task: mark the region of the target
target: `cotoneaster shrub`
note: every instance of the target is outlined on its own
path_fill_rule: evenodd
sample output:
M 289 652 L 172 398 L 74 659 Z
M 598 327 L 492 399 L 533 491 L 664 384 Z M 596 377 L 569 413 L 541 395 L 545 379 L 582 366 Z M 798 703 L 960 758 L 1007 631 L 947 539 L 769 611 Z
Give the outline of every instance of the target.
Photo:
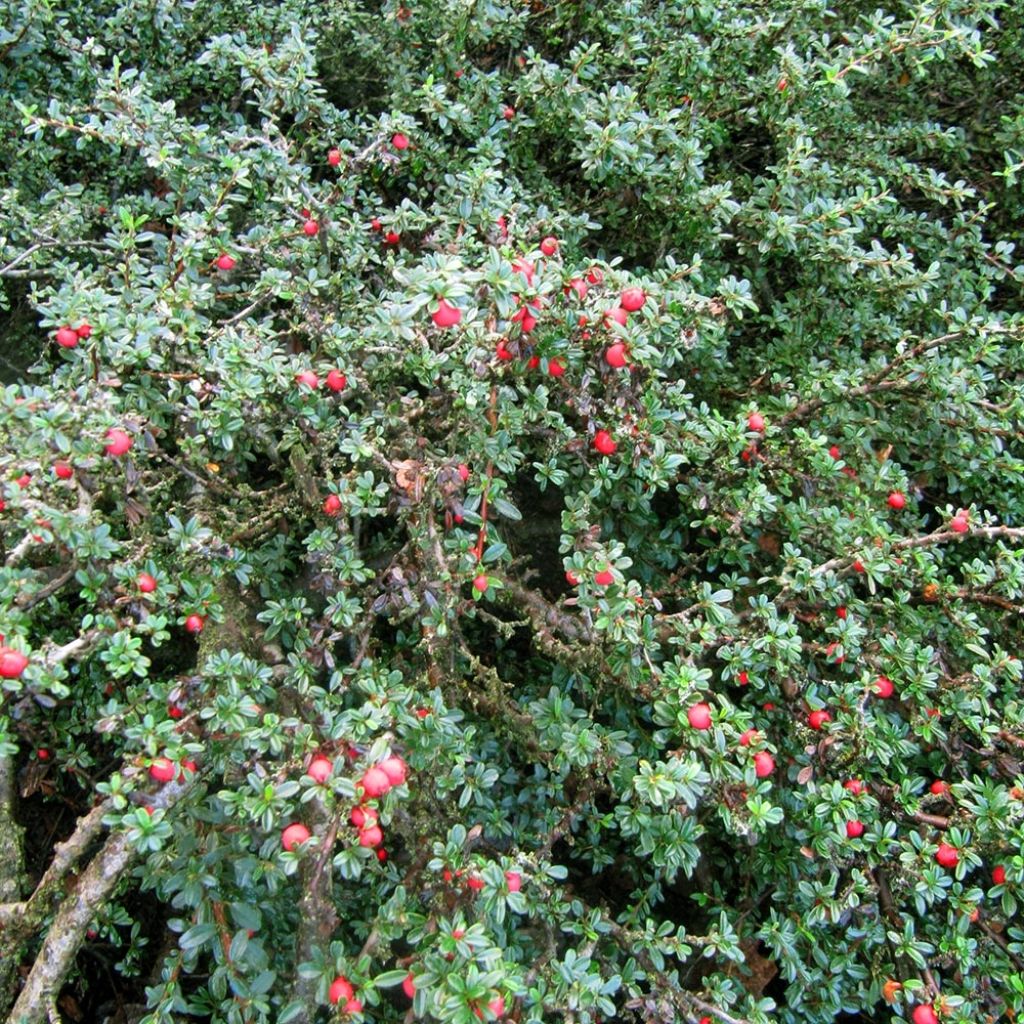
M 1024 1010 L 1024 854 L 1022 317 L 1022 11 L 999 0 L 866 4 L 391 2 L 126 3 L 6 4 L 0 30 L 3 363 L 0 534 L 0 1008 L 18 1023 L 101 1013 L 112 988 L 143 1021 L 429 1020 L 779 1022 L 1012 1020 Z M 40 822 L 57 805 L 68 808 L 49 835 Z

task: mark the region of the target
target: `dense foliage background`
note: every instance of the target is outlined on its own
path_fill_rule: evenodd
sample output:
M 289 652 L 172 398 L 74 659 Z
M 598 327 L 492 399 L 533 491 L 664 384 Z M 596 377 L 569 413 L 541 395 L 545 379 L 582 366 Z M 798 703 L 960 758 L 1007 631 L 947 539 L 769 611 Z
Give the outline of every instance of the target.
M 77 1021 L 483 1021 L 996 1022 L 1024 1013 L 1024 707 L 1020 655 L 1024 609 L 1024 270 L 1018 255 L 1024 229 L 1024 8 L 1001 0 L 678 2 L 254 0 L 3 0 L 0 9 L 0 474 L 0 1017 Z

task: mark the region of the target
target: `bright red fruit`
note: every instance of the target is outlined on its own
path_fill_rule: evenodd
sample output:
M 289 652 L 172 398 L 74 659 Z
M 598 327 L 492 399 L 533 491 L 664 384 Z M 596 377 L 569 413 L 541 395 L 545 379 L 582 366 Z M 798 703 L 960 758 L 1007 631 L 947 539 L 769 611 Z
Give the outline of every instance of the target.
M 557 239 L 549 235 L 540 242 L 540 249 L 543 254 L 549 257 L 554 256 L 558 251 L 559 244 Z
M 377 812 L 372 808 L 357 807 L 353 808 L 350 814 L 350 821 L 357 829 L 362 829 L 377 823 Z
M 312 237 L 317 235 L 319 231 L 319 223 L 314 219 L 307 219 L 303 225 L 303 231 L 307 236 Z
M 829 455 L 835 460 L 839 460 L 841 457 L 841 453 L 839 447 L 833 444 L 829 449 Z
M 431 314 L 432 320 L 437 327 L 444 328 L 454 326 L 460 322 L 462 314 L 460 309 L 441 298 L 438 302 L 437 310 Z
M 325 382 L 328 389 L 334 392 L 339 392 L 344 390 L 347 385 L 347 380 L 346 375 L 337 369 L 333 369 L 328 372 Z
M 764 778 L 770 776 L 773 772 L 775 768 L 775 761 L 769 753 L 763 751 L 755 754 L 754 759 L 755 773 L 758 778 Z
M 848 838 L 858 838 L 864 833 L 864 826 L 862 822 L 856 819 L 847 821 L 846 826 L 846 833 Z
M 318 389 L 319 385 L 319 380 L 316 374 L 311 370 L 303 370 L 296 374 L 295 379 L 298 384 L 312 390 Z
M 28 664 L 28 658 L 20 652 L 3 645 L 0 649 L 0 678 L 11 679 L 19 678 Z
M 388 778 L 392 785 L 400 785 L 405 781 L 407 774 L 407 766 L 402 758 L 394 755 L 383 761 L 377 766 Z
M 193 614 L 188 616 L 185 622 L 185 627 L 188 632 L 194 634 L 199 634 L 202 630 L 205 624 L 205 620 L 203 616 L 197 614 Z
M 56 333 L 56 341 L 59 346 L 67 348 L 72 348 L 77 346 L 79 339 L 78 333 L 70 327 L 61 327 Z
M 548 373 L 550 376 L 558 378 L 564 375 L 566 368 L 564 360 L 558 359 L 553 359 L 548 361 Z
M 123 455 L 131 449 L 133 445 L 133 440 L 127 432 L 118 428 L 112 428 L 107 431 L 106 435 L 107 443 L 105 447 L 105 451 L 108 455 L 116 457 Z
M 161 783 L 165 783 L 174 779 L 176 772 L 174 763 L 169 758 L 158 758 L 149 766 L 149 774 L 155 780 Z
M 395 133 L 392 137 L 392 146 L 399 151 L 405 151 L 409 146 L 409 139 L 404 133 Z
M 54 473 L 59 479 L 64 480 L 70 479 L 74 475 L 74 471 L 71 465 L 63 461 L 59 461 L 54 464 L 53 469 Z
M 890 507 L 895 510 L 900 510 L 904 508 L 906 503 L 906 497 L 901 491 L 894 491 L 889 494 L 887 502 Z
M 236 265 L 236 260 L 230 255 L 225 253 L 219 256 L 216 261 L 216 265 L 220 270 L 229 271 Z
M 327 161 L 330 166 L 335 167 L 341 163 L 342 155 L 339 149 L 333 148 L 328 152 Z
M 843 783 L 844 788 L 848 790 L 852 795 L 857 796 L 863 792 L 864 784 L 861 780 L 851 779 Z
M 487 591 L 489 584 L 487 574 L 478 574 L 473 581 L 473 588 L 480 593 L 484 593 Z
M 503 1017 L 506 1012 L 505 1002 L 503 996 L 498 995 L 488 1003 L 488 1009 L 497 1017 Z
M 370 223 L 370 226 L 373 231 L 380 231 L 382 228 L 382 223 L 380 219 L 376 217 L 373 217 Z
M 286 827 L 282 833 L 282 844 L 284 849 L 289 852 L 293 851 L 296 847 L 310 839 L 310 832 L 302 823 L 295 823 Z
M 929 786 L 930 792 L 934 795 L 946 795 L 949 791 L 949 785 L 944 781 L 940 780 L 936 780 Z
M 564 290 L 567 295 L 571 292 L 575 293 L 578 299 L 582 301 L 585 297 L 588 289 L 585 281 L 580 278 L 572 278 L 567 286 Z
M 576 573 L 571 570 L 567 570 L 565 573 L 565 577 L 568 583 L 573 586 L 578 586 L 580 581 Z
M 707 730 L 711 725 L 711 710 L 708 704 L 704 703 L 697 703 L 688 709 L 687 716 L 690 726 L 700 731 Z
M 617 306 L 605 313 L 606 326 L 610 326 L 610 322 L 618 323 L 621 326 L 625 326 L 628 321 L 628 311 L 621 306 Z
M 88 339 L 91 335 L 93 329 L 91 324 L 85 321 L 75 330 L 80 339 Z
M 356 998 L 350 998 L 345 1002 L 344 1010 L 346 1014 L 352 1014 L 361 1013 L 363 1008 L 362 1002 Z
M 158 584 L 156 579 L 149 573 L 144 572 L 139 574 L 136 580 L 136 584 L 140 592 L 145 593 L 151 593 L 156 590 Z
M 827 711 L 821 710 L 814 710 L 808 717 L 808 725 L 815 730 L 820 730 L 827 722 L 831 721 L 831 716 Z
M 620 304 L 622 308 L 629 312 L 634 312 L 640 310 L 643 306 L 646 300 L 645 292 L 640 287 L 631 287 L 622 291 L 620 298 Z
M 469 467 L 465 464 L 458 464 L 458 473 L 461 480 L 465 482 L 469 479 L 470 473 Z
M 888 698 L 892 696 L 894 692 L 894 686 L 892 682 L 888 677 L 881 675 L 876 680 L 874 686 L 874 693 L 878 696 L 884 698 Z
M 597 585 L 604 586 L 608 586 L 614 583 L 614 575 L 608 566 L 595 574 L 594 580 Z
M 409 999 L 413 999 L 415 994 L 416 988 L 414 975 L 411 972 L 403 979 L 402 986 L 403 991 Z
M 348 1000 L 352 998 L 354 994 L 353 987 L 344 976 L 338 976 L 332 983 L 329 990 L 329 999 L 332 1004 L 336 1004 L 343 999 Z
M 360 846 L 368 848 L 374 848 L 380 845 L 383 840 L 382 830 L 375 824 L 372 824 L 360 831 L 359 842 Z
M 765 425 L 764 417 L 759 412 L 753 412 L 748 416 L 747 425 L 749 430 L 755 432 L 763 432 Z
M 340 497 L 335 494 L 329 494 L 323 503 L 323 512 L 330 517 L 336 517 L 340 512 L 342 508 L 342 503 Z
M 749 675 L 747 671 L 743 670 L 738 673 L 737 677 L 737 681 L 739 685 L 745 686 L 749 684 Z
M 959 854 L 956 848 L 946 843 L 941 843 L 938 848 L 935 854 L 935 859 L 937 863 L 944 867 L 949 868 L 955 867 L 959 861 Z
M 933 1007 L 922 1004 L 915 1007 L 912 1016 L 913 1024 L 938 1024 L 938 1019 Z
M 515 116 L 515 110 L 512 106 L 505 105 L 502 109 L 502 117 L 506 120 L 512 120 Z
M 509 892 L 520 892 L 522 884 L 522 879 L 519 873 L 511 871 L 506 871 L 505 874 L 506 881 Z
M 969 519 L 966 512 L 960 511 L 951 520 L 949 526 L 952 531 L 958 533 L 967 533 L 970 527 Z
M 608 456 L 614 453 L 617 449 L 617 445 L 607 430 L 598 430 L 595 435 L 593 441 L 594 448 L 602 455 Z
M 742 733 L 739 739 L 739 746 L 746 747 L 758 739 L 758 730 L 751 728 Z
M 613 344 L 606 350 L 605 359 L 608 365 L 614 368 L 622 368 L 626 366 L 626 348 L 623 343 L 618 342 Z
M 313 759 L 307 769 L 307 775 L 319 784 L 323 784 L 330 778 L 333 773 L 333 763 L 327 758 L 318 756 Z
M 387 774 L 378 767 L 371 767 L 364 774 L 360 782 L 361 787 L 367 797 L 375 798 L 385 795 L 392 787 L 392 783 Z
M 39 748 L 36 753 L 38 758 L 43 761 L 48 761 L 51 755 L 49 750 L 45 748 Z
M 497 358 L 501 361 L 510 361 L 514 358 L 512 352 L 508 349 L 506 339 L 499 339 L 495 349 Z
M 1005 883 L 1006 879 L 1006 871 L 1004 866 L 998 865 L 992 870 L 992 881 L 994 885 L 1001 885 Z
M 392 230 L 389 230 L 385 236 L 385 242 L 389 245 L 398 245 L 400 240 L 400 234 Z
M 587 276 L 587 281 L 593 285 L 600 285 L 604 281 L 603 272 L 599 267 L 595 266 L 590 269 Z

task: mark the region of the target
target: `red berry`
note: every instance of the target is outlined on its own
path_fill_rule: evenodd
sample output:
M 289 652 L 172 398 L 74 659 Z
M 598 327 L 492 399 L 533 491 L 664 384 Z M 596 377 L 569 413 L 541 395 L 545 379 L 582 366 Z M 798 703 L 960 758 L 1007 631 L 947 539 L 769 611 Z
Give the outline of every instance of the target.
M 557 239 L 549 235 L 540 242 L 540 250 L 545 256 L 552 257 L 557 253 L 559 244 Z
M 624 344 L 619 341 L 609 346 L 605 353 L 605 360 L 610 367 L 617 368 L 622 368 L 626 366 L 626 348 Z
M 193 614 L 188 616 L 185 622 L 185 627 L 188 632 L 194 634 L 199 634 L 204 627 L 205 623 L 204 617 L 198 614 Z
M 350 998 L 345 1002 L 344 1010 L 346 1014 L 356 1014 L 362 1012 L 363 1006 L 360 1000 L 355 998 Z
M 969 518 L 965 512 L 959 512 L 951 520 L 949 525 L 951 530 L 956 533 L 967 533 L 970 527 Z
M 938 1018 L 933 1008 L 928 1005 L 920 1004 L 914 1010 L 912 1016 L 913 1024 L 938 1024 Z
M 829 449 L 829 454 L 832 459 L 837 460 L 841 459 L 841 453 L 839 447 L 833 444 Z
M 440 328 L 445 328 L 453 326 L 460 322 L 462 315 L 461 310 L 457 307 L 449 303 L 445 299 L 441 298 L 438 302 L 437 310 L 431 314 L 432 319 L 435 325 Z
M 398 245 L 400 240 L 400 235 L 396 232 L 390 229 L 385 236 L 385 242 L 389 245 Z
M 857 796 L 863 792 L 864 788 L 864 784 L 861 780 L 851 779 L 843 783 L 844 788 L 848 790 L 852 795 Z
M 157 588 L 157 580 L 149 573 L 144 572 L 139 574 L 136 580 L 136 584 L 140 592 L 148 594 L 154 592 Z
M 497 358 L 501 361 L 511 361 L 514 357 L 507 347 L 507 343 L 505 339 L 499 339 L 496 345 L 496 352 Z
M 512 871 L 506 871 L 505 874 L 506 881 L 509 892 L 518 892 L 521 890 L 522 882 L 522 878 L 519 873 Z
M 314 219 L 307 219 L 303 225 L 303 231 L 307 236 L 312 237 L 317 235 L 319 231 L 319 223 Z
M 956 848 L 946 843 L 941 843 L 938 848 L 935 854 L 935 859 L 939 865 L 948 868 L 955 867 L 959 861 L 959 854 Z
M 864 826 L 862 822 L 856 819 L 846 821 L 846 833 L 848 838 L 858 838 L 864 833 Z
M 360 846 L 367 848 L 374 848 L 379 846 L 383 840 L 382 830 L 376 824 L 372 824 L 360 831 L 359 842 Z
M 123 430 L 116 428 L 112 428 L 107 431 L 106 435 L 107 443 L 105 447 L 105 452 L 109 455 L 115 457 L 123 455 L 131 449 L 133 445 L 133 440 L 129 434 Z
M 853 561 L 852 566 L 853 570 L 858 573 L 865 573 L 865 567 L 862 562 L 858 559 Z
M 366 796 L 372 798 L 376 798 L 382 796 L 390 790 L 393 784 L 385 772 L 378 767 L 370 767 L 361 778 L 360 784 Z
M 28 664 L 28 658 L 20 652 L 5 646 L 0 646 L 0 678 L 11 679 L 19 678 Z
M 502 109 L 502 117 L 506 120 L 512 120 L 515 116 L 515 110 L 512 106 L 505 105 Z
M 318 389 L 319 385 L 319 380 L 316 374 L 311 370 L 303 370 L 296 374 L 295 379 L 298 385 L 314 390 Z
M 505 1002 L 503 996 L 498 995 L 488 1003 L 488 1009 L 497 1017 L 503 1017 L 506 1012 Z
M 690 726 L 700 731 L 707 730 L 711 725 L 711 710 L 708 704 L 704 703 L 697 703 L 688 709 L 687 716 Z
M 548 373 L 550 376 L 558 378 L 564 375 L 566 368 L 564 360 L 556 358 L 549 361 L 548 364 Z
M 409 999 L 413 999 L 415 994 L 416 988 L 414 975 L 410 971 L 402 982 L 402 990 Z
M 755 432 L 764 432 L 765 422 L 763 416 L 757 412 L 753 412 L 748 416 L 747 421 L 748 430 Z
M 892 682 L 888 677 L 881 675 L 876 680 L 874 686 L 874 693 L 878 696 L 884 698 L 888 698 L 892 696 L 894 692 L 894 686 Z
M 311 835 L 307 827 L 300 823 L 295 823 L 286 827 L 282 833 L 282 844 L 284 849 L 289 852 L 293 851 L 296 847 L 309 840 Z
M 593 441 L 593 446 L 602 455 L 609 456 L 617 450 L 617 445 L 607 430 L 600 430 L 596 432 Z
M 328 372 L 325 382 L 328 389 L 334 392 L 339 392 L 344 390 L 347 385 L 347 380 L 346 375 L 337 369 L 333 369 Z
M 578 299 L 582 301 L 585 297 L 587 290 L 587 284 L 582 278 L 572 278 L 564 290 L 567 295 L 571 292 L 575 293 Z
M 361 829 L 369 827 L 377 822 L 377 812 L 373 808 L 356 806 L 352 810 L 350 814 L 350 821 L 356 828 Z
M 847 610 L 843 605 L 837 609 L 836 613 L 838 619 L 845 620 L 847 617 Z
M 149 768 L 149 774 L 155 780 L 161 783 L 169 782 L 175 778 L 176 772 L 174 763 L 169 758 L 158 758 L 152 762 Z
M 617 323 L 621 326 L 625 326 L 628 321 L 628 311 L 621 306 L 617 306 L 605 313 L 605 322 L 606 326 L 610 326 L 611 321 Z
M 598 586 L 608 586 L 614 583 L 614 575 L 610 568 L 606 566 L 605 568 L 595 574 L 594 581 Z
M 758 778 L 764 778 L 770 776 L 773 772 L 775 768 L 775 764 L 774 760 L 770 754 L 762 751 L 755 754 L 754 759 L 755 773 Z
M 329 999 L 332 1004 L 337 1004 L 343 999 L 348 1000 L 353 997 L 354 991 L 352 986 L 344 976 L 338 976 L 332 983 L 329 990 Z
M 737 681 L 739 685 L 744 685 L 744 686 L 749 684 L 749 675 L 747 671 L 743 670 L 738 673 L 737 677 Z
M 589 270 L 587 277 L 588 282 L 593 285 L 599 285 L 603 283 L 603 271 L 598 267 L 594 266 Z
M 486 574 L 480 573 L 473 580 L 473 586 L 476 591 L 480 593 L 485 593 L 490 585 Z
M 469 467 L 465 464 L 458 464 L 458 473 L 461 480 L 465 482 L 469 479 L 470 473 Z
M 906 497 L 901 491 L 894 491 L 889 494 L 887 501 L 889 506 L 895 510 L 900 510 L 904 508 L 906 503 Z
M 468 878 L 467 881 L 467 885 L 471 890 L 480 891 L 484 888 L 485 884 L 483 880 L 475 876 Z
M 53 465 L 53 470 L 58 479 L 65 480 L 69 479 L 74 475 L 74 471 L 71 465 L 63 461 L 58 461 Z
M 831 716 L 826 710 L 816 710 L 811 712 L 808 718 L 809 727 L 815 730 L 820 730 L 827 722 L 831 721 Z
M 56 341 L 59 346 L 67 348 L 72 348 L 77 346 L 80 337 L 76 331 L 69 327 L 61 327 L 56 333 Z
M 168 716 L 172 719 L 177 720 L 183 717 L 184 713 L 183 709 L 175 705 L 169 705 L 167 710 Z
M 307 775 L 320 785 L 324 783 L 333 775 L 333 765 L 330 760 L 322 756 L 318 756 L 313 759 L 307 769 Z
M 341 512 L 342 504 L 340 497 L 335 494 L 330 494 L 325 499 L 323 503 L 323 512 L 330 517 L 335 517 Z
M 620 296 L 620 304 L 622 308 L 628 312 L 634 312 L 640 310 L 646 301 L 646 297 L 644 291 L 638 287 L 624 289 Z
M 756 729 L 751 728 L 742 733 L 739 739 L 739 746 L 746 747 L 757 740 L 759 735 Z
M 49 760 L 50 756 L 50 751 L 45 748 L 39 748 L 36 753 L 38 758 L 43 761 Z
M 381 762 L 378 766 L 388 778 L 392 785 L 399 785 L 404 782 L 407 776 L 407 766 L 402 758 L 394 755 Z
M 931 793 L 938 796 L 945 795 L 949 792 L 949 785 L 945 781 L 939 780 L 935 780 L 929 787 Z
M 229 271 L 236 265 L 236 260 L 230 255 L 225 253 L 219 256 L 216 261 L 216 265 L 220 270 Z
M 375 217 L 370 221 L 370 226 L 373 231 L 380 231 L 382 228 L 382 223 L 380 219 Z
M 579 578 L 575 572 L 571 570 L 567 570 L 565 573 L 565 577 L 568 583 L 573 586 L 578 586 L 580 581 Z
M 75 330 L 80 339 L 88 339 L 91 335 L 93 329 L 91 324 L 85 321 Z
M 393 148 L 399 151 L 405 151 L 409 146 L 409 140 L 407 136 L 402 133 L 395 133 L 391 140 Z
M 998 865 L 992 870 L 992 880 L 994 885 L 1001 885 L 1005 883 L 1006 879 L 1006 871 L 1004 866 Z M 42 753 L 40 752 L 40 757 Z
M 339 149 L 333 148 L 328 152 L 327 161 L 330 166 L 335 167 L 341 163 L 342 155 Z

